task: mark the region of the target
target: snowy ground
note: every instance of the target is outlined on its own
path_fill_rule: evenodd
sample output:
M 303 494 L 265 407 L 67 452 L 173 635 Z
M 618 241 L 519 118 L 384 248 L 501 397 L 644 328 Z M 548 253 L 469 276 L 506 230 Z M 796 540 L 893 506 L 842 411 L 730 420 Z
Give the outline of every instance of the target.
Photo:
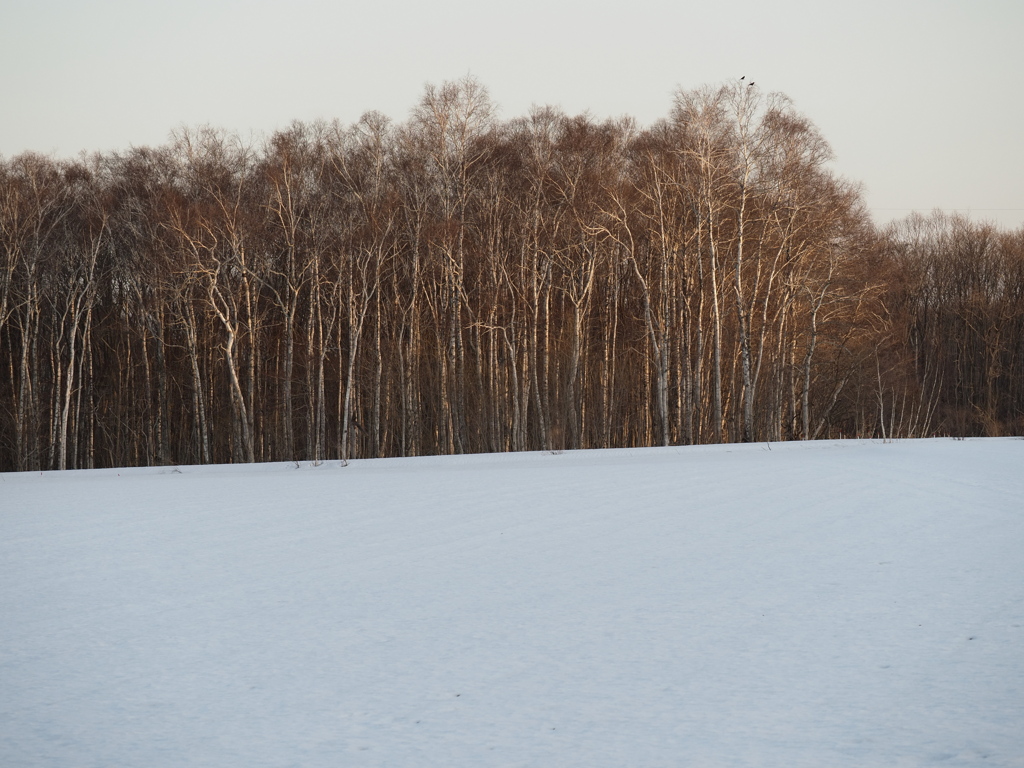
M 361 461 L 317 467 L 280 464 L 0 475 L 0 765 L 69 767 L 444 766 L 632 767 L 663 766 L 1024 766 L 1024 439 L 879 442 L 856 441 Z

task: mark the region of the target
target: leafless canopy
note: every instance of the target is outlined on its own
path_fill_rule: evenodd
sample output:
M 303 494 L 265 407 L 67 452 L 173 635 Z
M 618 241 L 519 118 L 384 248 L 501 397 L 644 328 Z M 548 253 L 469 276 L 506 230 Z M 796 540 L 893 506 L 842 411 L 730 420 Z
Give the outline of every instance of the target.
M 347 459 L 357 457 L 834 437 L 999 434 L 1024 429 L 1024 231 L 1004 232 L 947 216 L 913 217 L 879 233 L 869 222 L 857 187 L 831 173 L 829 144 L 786 98 L 743 83 L 678 92 L 667 118 L 647 128 L 544 108 L 502 122 L 483 85 L 469 79 L 428 87 L 404 124 L 371 112 L 354 125 L 297 123 L 258 144 L 209 128 L 179 131 L 166 146 L 64 162 L 28 153 L 0 162 L 0 470 L 245 461 Z

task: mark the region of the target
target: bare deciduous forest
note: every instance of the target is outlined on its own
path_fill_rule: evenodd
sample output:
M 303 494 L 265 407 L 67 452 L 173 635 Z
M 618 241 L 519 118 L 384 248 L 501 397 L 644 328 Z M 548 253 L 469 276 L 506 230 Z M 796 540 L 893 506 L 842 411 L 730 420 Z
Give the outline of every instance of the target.
M 1024 430 L 1024 228 L 1008 232 L 946 215 L 914 216 L 879 230 L 871 223 L 857 186 L 831 173 L 829 144 L 783 97 L 737 83 L 677 93 L 668 116 L 649 128 L 537 107 L 528 116 L 500 121 L 484 87 L 470 78 L 427 88 L 404 124 L 370 113 L 355 125 L 298 123 L 258 144 L 209 128 L 178 131 L 166 146 L 64 161 L 29 153 L 0 161 L 0 470 L 295 460 L 310 461 L 386 456 L 853 437 L 1011 434 Z

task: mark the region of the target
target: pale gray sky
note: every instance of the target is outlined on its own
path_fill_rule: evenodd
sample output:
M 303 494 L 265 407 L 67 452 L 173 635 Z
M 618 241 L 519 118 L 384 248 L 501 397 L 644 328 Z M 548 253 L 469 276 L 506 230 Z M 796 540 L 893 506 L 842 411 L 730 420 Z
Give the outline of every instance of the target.
M 468 0 L 331 2 L 321 0 L 0 0 L 0 153 L 8 157 L 29 149 L 69 157 L 83 150 L 114 150 L 165 143 L 174 126 L 209 124 L 244 133 L 267 133 L 296 119 L 337 118 L 349 123 L 371 108 L 403 121 L 427 84 L 474 74 L 489 90 L 505 118 L 524 115 L 533 103 L 559 105 L 569 112 L 589 110 L 598 118 L 629 114 L 645 125 L 668 113 L 673 91 L 746 76 L 767 91 L 783 91 L 818 125 L 837 153 L 836 172 L 864 184 L 868 203 L 879 223 L 915 210 L 961 210 L 1008 227 L 1024 226 L 1024 44 L 1024 4 L 1018 0 L 867 0 L 839 3 L 805 0 L 715 2 L 518 0 L 475 3 Z

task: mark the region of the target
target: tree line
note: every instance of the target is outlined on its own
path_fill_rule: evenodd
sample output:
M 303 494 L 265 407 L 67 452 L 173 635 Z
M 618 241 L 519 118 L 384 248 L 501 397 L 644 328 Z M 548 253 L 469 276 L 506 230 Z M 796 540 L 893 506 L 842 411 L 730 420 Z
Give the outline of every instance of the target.
M 60 161 L 29 152 L 0 162 L 0 470 L 292 460 L 316 461 L 385 456 L 878 436 L 1002 434 L 1024 427 L 1024 229 L 1009 233 L 946 216 L 912 217 L 881 232 L 870 222 L 858 187 L 830 171 L 831 149 L 815 127 L 782 96 L 739 83 L 677 92 L 668 116 L 649 127 L 535 107 L 527 116 L 500 121 L 484 87 L 470 78 L 428 88 L 403 124 L 370 112 L 354 125 L 300 122 L 257 143 L 211 128 L 179 130 L 165 146 Z

